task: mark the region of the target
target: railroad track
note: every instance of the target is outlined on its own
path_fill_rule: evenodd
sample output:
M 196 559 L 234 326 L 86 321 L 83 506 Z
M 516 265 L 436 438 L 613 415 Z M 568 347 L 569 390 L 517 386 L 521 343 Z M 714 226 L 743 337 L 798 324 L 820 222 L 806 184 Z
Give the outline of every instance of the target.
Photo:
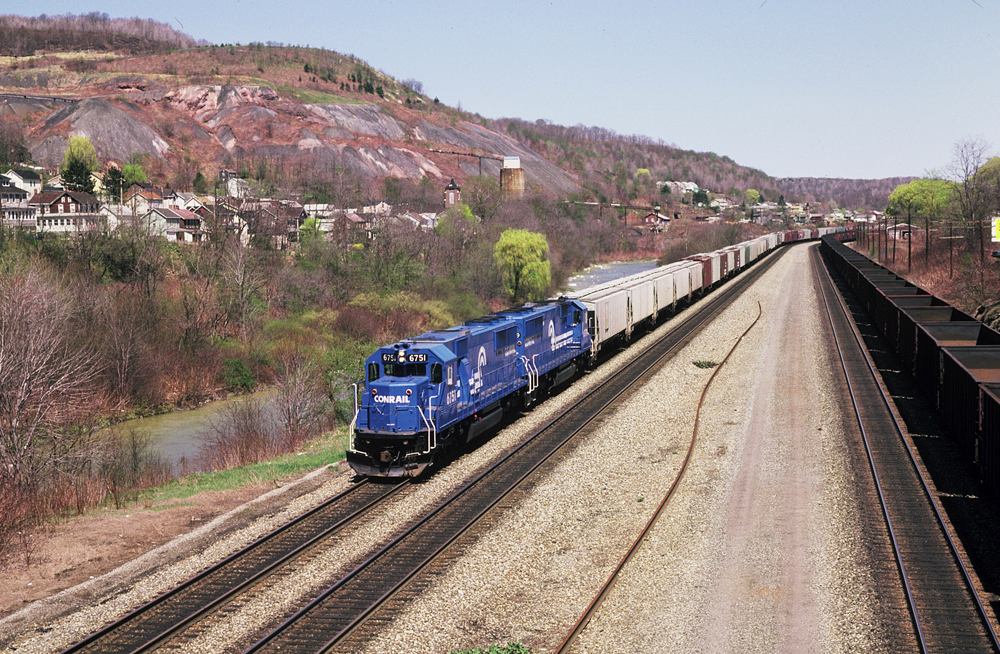
M 408 486 L 405 482 L 393 486 L 362 481 L 301 516 L 277 529 L 87 638 L 64 650 L 64 654 L 91 653 L 129 653 L 150 651 L 199 620 L 203 619 L 235 596 L 246 591 L 335 533 L 357 520 L 374 507 Z
M 896 558 L 896 565 L 907 600 L 915 639 L 921 652 L 1000 652 L 1000 644 L 972 581 L 900 426 L 897 421 L 849 310 L 831 275 L 820 262 L 820 254 L 813 251 L 813 265 L 852 401 L 852 408 L 861 432 L 885 522 Z
M 648 379 L 668 360 L 782 255 L 780 250 L 743 274 L 728 287 L 711 295 L 700 309 L 598 387 L 563 412 L 507 456 L 457 491 L 432 513 L 425 517 L 254 645 L 248 652 L 309 652 L 356 651 L 407 605 L 407 599 L 420 592 L 429 583 L 422 573 L 441 570 L 458 555 L 451 546 L 461 540 L 472 542 L 476 528 L 486 522 L 495 506 L 513 506 L 519 493 L 524 493 L 583 438 L 595 417 L 623 402 L 632 388 Z

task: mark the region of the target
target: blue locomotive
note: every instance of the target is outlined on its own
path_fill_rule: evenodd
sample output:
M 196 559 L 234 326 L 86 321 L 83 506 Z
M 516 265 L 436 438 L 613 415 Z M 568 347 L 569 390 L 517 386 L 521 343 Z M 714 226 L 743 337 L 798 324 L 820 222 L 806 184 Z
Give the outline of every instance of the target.
M 354 472 L 364 476 L 417 477 L 444 453 L 471 441 L 500 422 L 505 414 L 533 404 L 541 394 L 567 381 L 590 361 L 591 343 L 585 306 L 579 301 L 562 298 L 493 314 L 445 330 L 433 331 L 379 349 L 366 360 L 364 391 L 352 427 L 352 443 L 346 457 Z

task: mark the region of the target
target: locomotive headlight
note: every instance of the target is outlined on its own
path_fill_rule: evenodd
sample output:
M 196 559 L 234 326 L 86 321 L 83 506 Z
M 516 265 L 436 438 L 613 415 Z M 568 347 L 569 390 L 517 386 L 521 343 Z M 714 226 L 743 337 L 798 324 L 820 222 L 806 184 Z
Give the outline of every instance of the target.
M 405 351 L 401 349 L 401 350 L 398 351 L 398 362 L 401 364 L 405 363 L 406 356 Z

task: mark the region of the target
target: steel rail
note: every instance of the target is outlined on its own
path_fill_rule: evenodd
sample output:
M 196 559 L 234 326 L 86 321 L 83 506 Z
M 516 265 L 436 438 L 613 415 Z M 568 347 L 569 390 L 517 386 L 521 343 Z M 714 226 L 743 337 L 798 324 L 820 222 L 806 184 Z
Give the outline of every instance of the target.
M 64 650 L 61 654 L 74 654 L 100 648 L 94 651 L 108 651 L 105 641 L 113 638 L 117 633 L 158 609 L 185 591 L 215 575 L 224 575 L 227 569 L 268 544 L 277 537 L 286 534 L 307 520 L 345 500 L 360 489 L 368 487 L 370 482 L 362 480 L 285 524 L 275 529 L 163 594 L 146 603 L 119 619 Z M 369 501 L 342 519 L 327 527 L 277 558 L 268 565 L 205 603 L 178 621 L 139 642 L 114 651 L 136 653 L 152 650 L 194 622 L 204 617 L 225 602 L 247 589 L 303 553 L 321 540 L 352 522 L 371 509 L 394 495 L 408 484 L 404 482 L 396 485 L 387 492 Z
M 484 509 L 480 511 L 429 556 L 423 557 L 402 579 L 397 581 L 374 601 L 355 615 L 346 627 L 340 629 L 317 649 L 306 650 L 301 648 L 293 651 L 329 651 L 369 618 L 378 608 L 399 591 L 417 574 L 429 564 L 511 492 L 601 413 L 646 375 L 687 343 L 709 322 L 784 254 L 784 248 L 752 267 L 721 292 L 710 296 L 705 304 L 659 340 L 672 342 L 666 350 L 654 356 L 652 362 L 644 362 L 643 357 L 652 347 L 612 375 L 588 395 L 579 399 L 536 431 L 537 432 L 497 462 L 454 493 L 437 508 L 372 556 L 253 645 L 243 654 L 255 654 L 273 646 L 278 638 L 290 638 L 286 634 L 340 590 L 357 578 L 375 563 L 390 555 L 393 550 L 443 511 L 457 503 L 459 499 L 537 442 L 561 421 L 593 397 L 598 389 L 610 387 L 615 382 L 623 383 L 623 387 L 602 403 L 575 430 L 563 436 L 542 459 L 533 465 Z M 282 651 L 296 647 L 295 643 L 289 643 Z
M 937 506 L 930 488 L 919 467 L 915 454 L 904 436 L 904 432 L 892 409 L 892 405 L 878 380 L 879 376 L 843 297 L 832 287 L 832 292 L 837 300 L 867 368 L 875 382 L 881 401 L 889 416 L 896 432 L 908 455 L 909 462 L 923 490 L 925 498 L 932 509 L 939 529 L 948 545 L 949 551 L 961 574 L 966 590 L 970 593 L 993 650 L 1000 653 L 1000 643 L 965 565 L 943 517 Z M 861 433 L 899 570 L 903 581 L 908 603 L 922 652 L 928 652 L 924 626 L 920 618 L 909 577 L 899 546 L 874 457 L 844 355 L 842 344 L 836 328 L 819 264 L 820 253 L 816 253 L 813 259 L 813 269 L 818 281 L 851 399 L 854 411 Z M 833 286 L 832 278 L 828 275 L 829 285 Z
M 758 300 L 758 315 L 736 341 L 723 359 L 716 367 L 704 387 L 699 399 L 689 448 L 675 479 L 652 516 L 597 594 L 573 628 L 555 652 L 555 654 L 562 654 L 569 651 L 569 649 L 589 623 L 614 586 L 621 572 L 638 551 L 642 543 L 658 520 L 664 509 L 675 494 L 686 472 L 693 455 L 696 444 L 701 411 L 707 393 L 717 375 L 735 351 L 737 347 L 758 322 L 762 314 L 762 308 Z

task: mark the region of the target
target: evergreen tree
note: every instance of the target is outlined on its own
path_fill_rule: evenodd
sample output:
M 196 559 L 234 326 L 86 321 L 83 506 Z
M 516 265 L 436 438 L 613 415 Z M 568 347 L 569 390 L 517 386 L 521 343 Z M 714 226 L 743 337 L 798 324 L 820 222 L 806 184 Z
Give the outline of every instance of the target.
M 94 187 L 94 181 L 91 176 L 91 170 L 82 159 L 73 158 L 67 164 L 62 173 L 62 178 L 64 186 L 68 191 L 78 192 L 93 193 Z
M 109 200 L 116 203 L 120 202 L 124 186 L 124 177 L 120 169 L 116 167 L 110 167 L 105 176 L 103 184 L 105 193 Z

